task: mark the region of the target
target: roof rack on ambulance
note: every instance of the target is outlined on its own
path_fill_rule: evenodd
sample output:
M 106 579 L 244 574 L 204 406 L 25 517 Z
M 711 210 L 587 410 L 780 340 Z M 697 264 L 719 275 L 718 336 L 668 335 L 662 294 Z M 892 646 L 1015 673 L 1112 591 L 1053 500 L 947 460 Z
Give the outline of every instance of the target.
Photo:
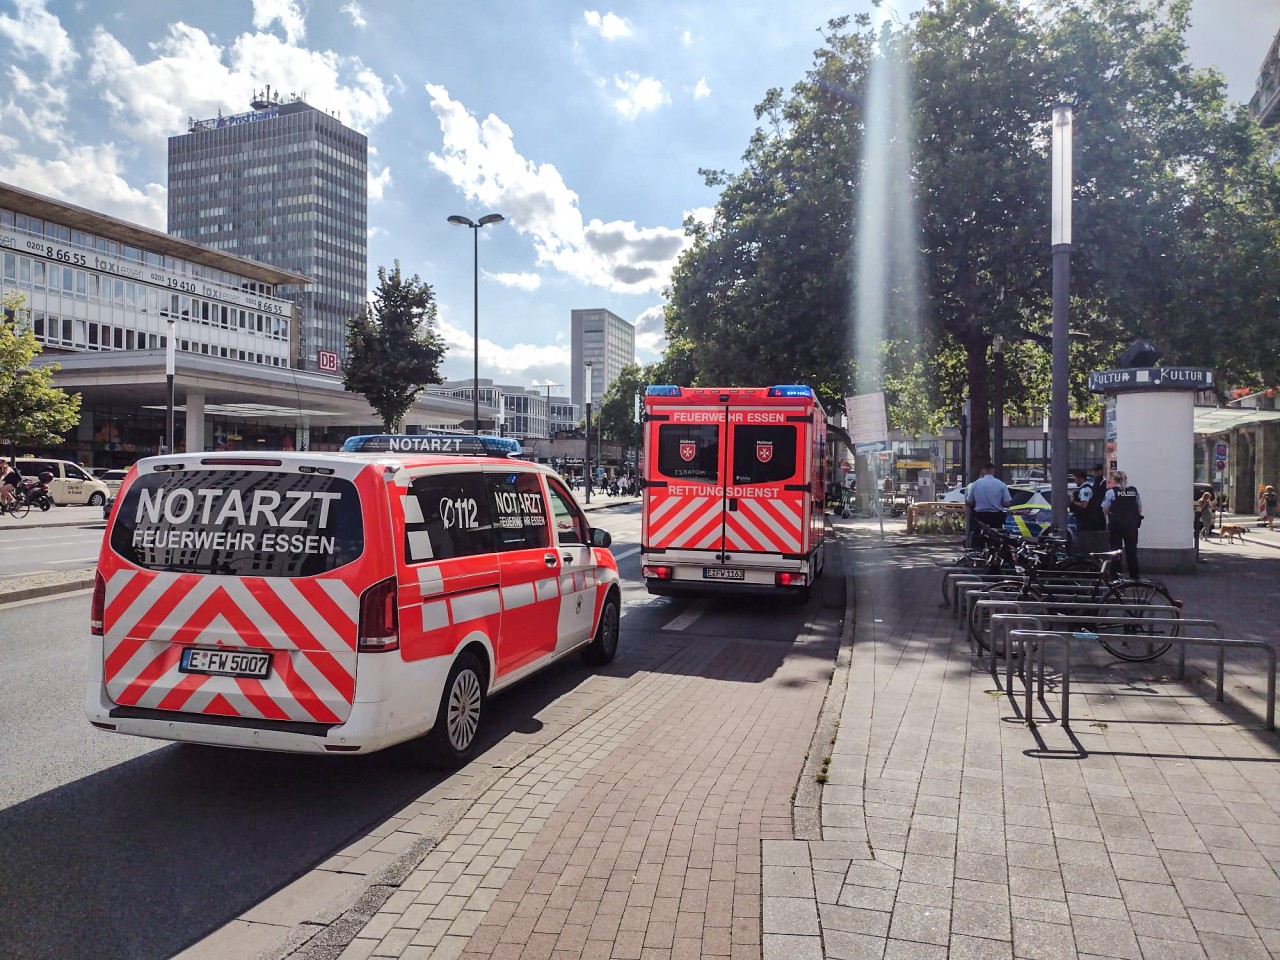
M 434 453 L 461 456 L 518 457 L 522 451 L 522 443 L 514 438 L 466 434 L 431 433 L 427 434 L 387 434 L 354 436 L 347 439 L 342 446 L 342 452 L 379 453 Z

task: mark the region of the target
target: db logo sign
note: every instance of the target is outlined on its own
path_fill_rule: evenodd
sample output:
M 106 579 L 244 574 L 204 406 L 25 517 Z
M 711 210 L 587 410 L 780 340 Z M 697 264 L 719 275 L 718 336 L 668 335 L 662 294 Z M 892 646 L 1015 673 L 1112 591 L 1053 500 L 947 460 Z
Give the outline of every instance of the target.
M 773 446 L 772 442 L 765 442 L 757 441 L 756 446 L 756 453 L 758 461 L 762 463 L 770 463 L 773 453 Z
M 696 444 L 692 441 L 681 441 L 679 449 L 680 456 L 684 461 L 689 462 L 693 460 L 696 454 Z
M 323 372 L 336 373 L 339 369 L 339 356 L 335 351 L 318 350 L 318 369 Z

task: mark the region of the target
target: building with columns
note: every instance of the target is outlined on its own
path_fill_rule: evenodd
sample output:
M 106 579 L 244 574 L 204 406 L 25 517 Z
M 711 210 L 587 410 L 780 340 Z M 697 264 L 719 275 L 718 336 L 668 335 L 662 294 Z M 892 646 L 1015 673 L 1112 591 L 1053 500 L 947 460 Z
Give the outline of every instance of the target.
M 82 396 L 81 423 L 58 445 L 16 452 L 60 456 L 95 467 L 121 467 L 162 450 L 167 409 L 166 350 L 169 337 L 175 338 L 175 442 L 176 450 L 337 449 L 348 435 L 380 431 L 379 418 L 362 396 L 345 392 L 338 377 L 295 368 L 297 327 L 294 303 L 277 295 L 277 286 L 306 287 L 310 278 L 252 261 L 73 205 L 0 183 L 0 296 L 17 295 L 23 303 L 7 320 L 29 326 L 45 350 L 36 362 L 61 364 L 54 384 Z M 405 418 L 407 423 L 455 427 L 472 414 L 470 401 L 425 393 Z

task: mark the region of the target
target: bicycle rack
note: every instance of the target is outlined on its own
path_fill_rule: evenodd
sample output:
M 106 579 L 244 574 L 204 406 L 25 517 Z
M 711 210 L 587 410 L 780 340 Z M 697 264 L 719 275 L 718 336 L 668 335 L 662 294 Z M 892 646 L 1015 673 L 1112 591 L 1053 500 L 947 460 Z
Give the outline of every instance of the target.
M 1008 639 L 1022 647 L 1024 663 L 1028 658 L 1028 645 L 1039 646 L 1049 642 L 1062 643 L 1065 661 L 1061 694 L 1060 723 L 1065 730 L 1070 728 L 1070 689 L 1071 649 L 1074 642 L 1099 642 L 1110 639 L 1121 641 L 1134 638 L 1129 634 L 1105 634 L 1042 630 L 1016 630 L 1008 631 Z M 1275 648 L 1265 641 L 1204 637 L 1162 637 L 1161 641 L 1180 645 L 1185 658 L 1185 647 L 1189 645 L 1214 647 L 1224 652 L 1229 648 L 1255 648 L 1265 651 L 1268 661 L 1266 714 L 1264 728 L 1269 731 L 1275 730 L 1275 702 L 1277 657 Z M 1025 696 L 1025 721 L 1032 722 L 1033 700 L 1029 678 L 1024 680 Z M 1217 701 L 1221 703 L 1223 692 L 1220 675 Z M 1043 680 L 1043 652 L 1041 651 L 1041 683 Z M 1150 623 L 1150 618 L 1135 618 Z

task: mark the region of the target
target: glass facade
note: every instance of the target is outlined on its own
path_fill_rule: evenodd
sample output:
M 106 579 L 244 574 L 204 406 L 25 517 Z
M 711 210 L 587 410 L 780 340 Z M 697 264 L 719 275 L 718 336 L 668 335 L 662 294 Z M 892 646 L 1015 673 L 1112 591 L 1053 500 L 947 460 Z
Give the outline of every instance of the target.
M 299 366 L 318 370 L 318 350 L 331 351 L 345 359 L 345 324 L 365 304 L 367 289 L 367 138 L 302 101 L 272 104 L 260 101 L 254 113 L 195 122 L 187 134 L 169 138 L 168 230 L 172 235 L 310 277 L 315 282 L 304 289 L 282 287 L 279 292 L 299 305 Z
M 635 329 L 633 325 L 610 311 L 603 309 L 580 309 L 571 312 L 571 401 L 581 407 L 588 398 L 593 403 L 598 403 L 625 366 L 635 362 Z M 591 396 L 586 398 L 583 393 L 584 367 L 590 362 Z
M 156 350 L 166 347 L 172 318 L 178 351 L 271 366 L 288 367 L 292 304 L 275 296 L 274 287 L 227 272 L 0 207 L 0 294 L 15 291 L 25 300 L 20 319 L 46 347 L 68 351 Z

